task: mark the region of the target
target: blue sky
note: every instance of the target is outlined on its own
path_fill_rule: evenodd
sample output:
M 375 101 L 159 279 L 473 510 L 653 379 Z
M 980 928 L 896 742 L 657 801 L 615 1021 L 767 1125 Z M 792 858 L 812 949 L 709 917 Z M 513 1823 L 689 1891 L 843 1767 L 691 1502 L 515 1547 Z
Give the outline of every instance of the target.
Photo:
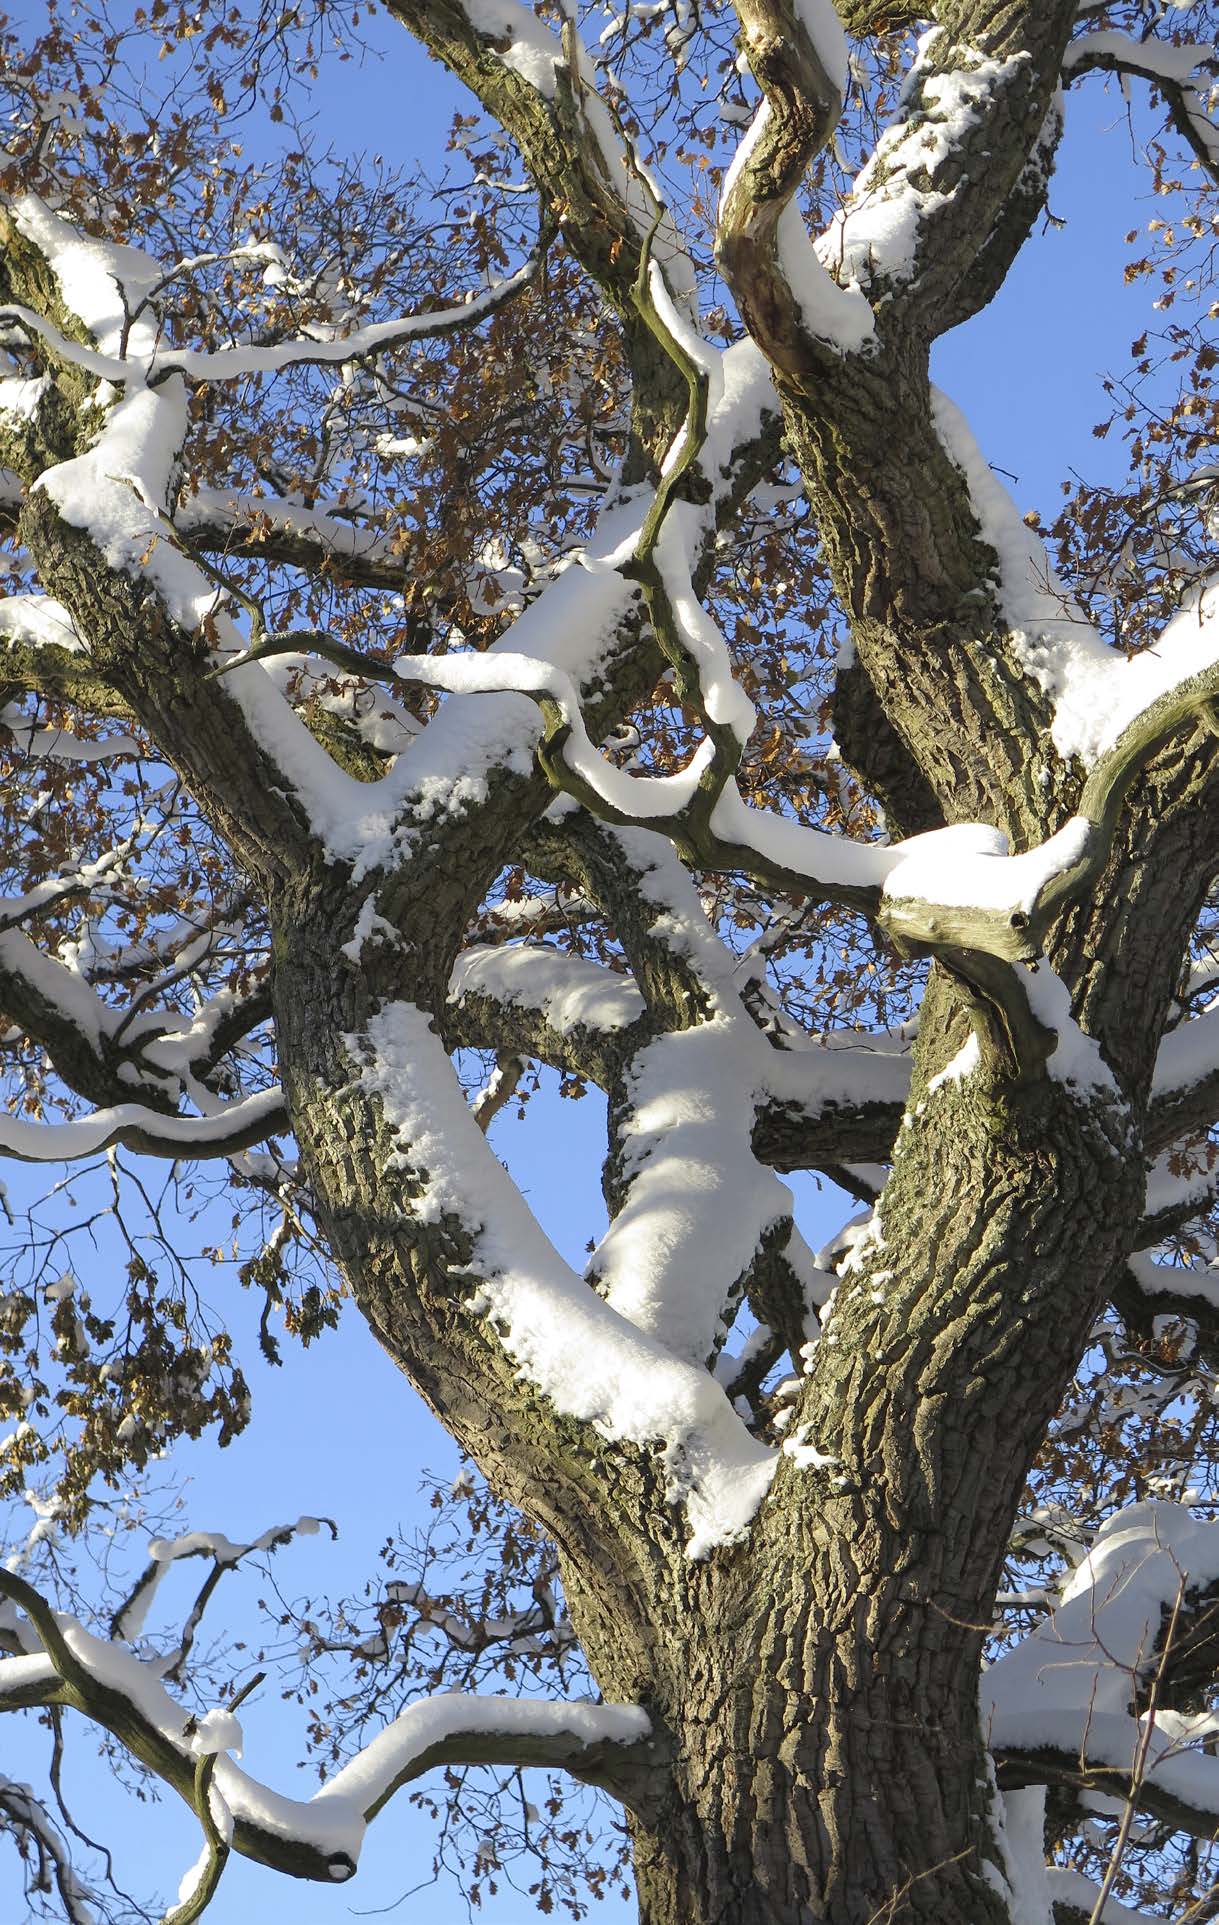
M 1121 286 L 1124 233 L 1152 216 L 1148 176 L 1134 164 L 1121 96 L 1093 80 L 1071 98 L 1068 136 L 1050 204 L 1066 225 L 1035 237 L 992 308 L 937 348 L 936 377 L 965 411 L 987 456 L 1013 477 L 1020 504 L 1053 511 L 1058 483 L 1073 462 L 1093 475 L 1120 451 L 1091 439 L 1091 424 L 1105 411 L 1099 376 L 1124 364 L 1129 343 L 1148 319 L 1149 292 Z M 340 1523 L 337 1547 L 316 1538 L 278 1553 L 275 1576 L 290 1594 L 358 1589 L 386 1535 L 412 1518 L 420 1473 L 456 1468 L 454 1450 L 355 1317 L 348 1315 L 339 1331 L 305 1353 L 292 1346 L 282 1373 L 252 1366 L 258 1422 L 225 1453 L 199 1448 L 175 1460 L 190 1477 L 184 1524 L 244 1537 L 303 1512 L 329 1514 Z M 402 159 L 436 157 L 462 92 L 393 25 L 378 15 L 370 27 L 388 58 L 325 68 L 317 97 L 319 121 L 337 143 Z M 596 1100 L 560 1103 L 552 1090 L 531 1104 L 525 1126 L 500 1119 L 497 1140 L 548 1230 L 566 1253 L 578 1259 L 601 1210 L 598 1182 L 604 1111 Z M 341 1893 L 291 1885 L 235 1860 L 208 1916 L 213 1925 L 247 1925 L 280 1909 L 298 1925 L 314 1925 L 385 1907 L 428 1872 L 431 1828 L 415 1820 L 402 1797 L 372 1828 L 360 1877 Z M 67 1783 L 85 1826 L 111 1838 L 130 1883 L 172 1891 L 199 1848 L 195 1823 L 170 1804 L 137 1807 L 115 1792 L 83 1734 Z M 249 1769 L 285 1790 L 308 1784 L 294 1769 L 301 1718 L 269 1689 L 244 1716 Z M 443 1925 L 468 1917 L 461 1895 L 443 1886 L 405 1904 L 391 1916 Z M 842 1207 L 808 1180 L 798 1190 L 803 1228 L 815 1246 L 842 1217 Z M 0 1919 L 23 1917 L 10 1856 L 0 1856 Z M 507 1896 L 483 1911 L 489 1922 L 536 1919 L 532 1902 Z M 8 1731 L 0 1770 L 20 1777 L 23 1756 L 39 1756 Z M 629 1916 L 614 1898 L 596 1916 Z M 250 1599 L 264 1587 L 245 1579 Z

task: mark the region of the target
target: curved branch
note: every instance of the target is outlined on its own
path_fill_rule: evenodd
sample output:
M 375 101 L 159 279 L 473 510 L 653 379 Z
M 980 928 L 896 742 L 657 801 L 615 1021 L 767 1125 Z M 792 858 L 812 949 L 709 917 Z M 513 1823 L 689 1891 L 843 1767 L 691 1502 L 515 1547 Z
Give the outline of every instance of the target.
M 201 1794 L 199 1753 L 192 1745 L 193 1718 L 165 1691 L 153 1666 L 86 1632 L 76 1621 L 53 1612 L 33 1587 L 12 1573 L 0 1571 L 0 1592 L 27 1612 L 56 1677 L 53 1693 L 37 1701 L 67 1704 L 110 1731 L 208 1824 L 206 1795 L 213 1787 L 233 1817 L 231 1849 L 279 1871 L 332 1885 L 354 1875 L 366 1826 L 401 1787 L 436 1767 L 479 1764 L 531 1765 L 564 1771 L 601 1787 L 639 1814 L 650 1814 L 663 1776 L 664 1740 L 653 1737 L 649 1718 L 636 1707 L 443 1694 L 412 1704 L 306 1802 L 280 1796 L 252 1779 L 227 1756 L 215 1754 Z M 9 1673 L 36 1660 L 0 1659 L 0 1709 L 13 1708 L 23 1700 L 7 1686 Z
M 91 1156 L 118 1145 L 146 1154 L 176 1161 L 228 1157 L 285 1131 L 289 1123 L 282 1093 L 277 1086 L 234 1101 L 207 1116 L 162 1115 L 134 1102 L 96 1111 L 80 1119 L 52 1124 L 29 1123 L 9 1116 L 0 1116 L 0 1153 L 28 1162 L 72 1161 Z
M 1142 79 L 1158 89 L 1168 107 L 1170 119 L 1212 181 L 1219 181 L 1219 130 L 1206 112 L 1202 99 L 1193 81 L 1197 72 L 1214 61 L 1215 49 L 1212 45 L 1186 44 L 1180 46 L 1152 38 L 1138 40 L 1115 30 L 1100 30 L 1084 34 L 1069 44 L 1062 67 L 1068 83 L 1097 71 Z
M 830 138 L 841 112 L 847 75 L 846 51 L 840 21 L 830 0 L 812 0 L 811 6 L 796 6 L 793 0 L 737 0 L 744 51 L 765 98 L 724 180 L 717 228 L 715 255 L 751 335 L 781 375 L 802 388 L 816 380 L 828 352 L 853 353 L 873 343 L 875 326 L 868 303 L 858 291 L 838 287 L 813 249 L 794 198 L 813 157 Z
M 651 1028 L 641 996 L 630 979 L 603 966 L 533 942 L 495 947 L 473 947 L 459 957 L 451 982 L 444 1023 L 452 1045 L 489 1048 L 536 1058 L 608 1087 Z

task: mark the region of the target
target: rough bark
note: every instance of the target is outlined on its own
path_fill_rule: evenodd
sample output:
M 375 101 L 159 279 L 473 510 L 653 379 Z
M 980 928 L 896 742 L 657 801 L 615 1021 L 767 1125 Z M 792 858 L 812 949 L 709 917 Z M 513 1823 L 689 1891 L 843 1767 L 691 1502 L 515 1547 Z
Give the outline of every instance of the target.
M 976 1697 L 982 1650 L 1008 1537 L 1032 1459 L 1139 1233 L 1152 1065 L 1190 929 L 1216 864 L 1213 747 L 1184 729 L 1159 749 L 1131 791 L 1104 877 L 1051 931 L 1047 952 L 1114 1081 L 1079 1087 L 1014 1054 L 988 977 L 948 953 L 927 989 L 911 1105 L 869 1104 L 807 1122 L 777 1104 L 759 1114 L 753 1148 L 777 1169 L 891 1158 L 873 1232 L 846 1269 L 798 1400 L 774 1486 L 746 1539 L 692 1562 L 656 1456 L 604 1441 L 531 1387 L 480 1310 L 470 1227 L 414 1208 L 428 1176 L 361 1075 L 360 1038 L 385 1000 L 403 999 L 450 1026 L 446 1041 L 529 1050 L 603 1080 L 616 1103 L 629 1055 L 642 1041 L 704 1022 L 713 998 L 683 946 L 657 934 L 653 907 L 613 841 L 586 820 L 539 825 L 551 793 L 542 764 L 497 772 L 486 799 L 434 828 L 412 825 L 409 861 L 356 887 L 284 795 L 202 647 L 33 495 L 22 525 L 46 585 L 73 609 L 91 654 L 9 651 L 13 681 L 136 718 L 185 776 L 269 908 L 275 935 L 274 1013 L 287 1103 L 321 1224 L 373 1334 L 503 1496 L 521 1505 L 556 1540 L 575 1626 L 606 1698 L 644 1704 L 658 1734 L 648 1783 L 608 1781 L 631 1811 L 644 1925 L 869 1925 L 905 1917 L 945 1925 L 1004 1925 L 1009 1913 Z M 973 2 L 938 9 L 951 48 L 1025 61 L 946 182 L 915 281 L 877 301 L 876 351 L 857 361 L 799 338 L 763 276 L 771 221 L 727 254 L 741 310 L 776 367 L 789 450 L 800 466 L 858 657 L 837 691 L 841 746 L 905 833 L 963 819 L 997 825 L 1024 848 L 1056 831 L 1078 803 L 1083 776 L 1053 749 L 1048 704 L 1017 660 L 965 480 L 938 433 L 927 370 L 931 334 L 989 299 L 1042 202 L 1058 69 L 1075 6 Z M 393 0 L 393 10 L 499 114 L 621 318 L 638 388 L 628 478 L 654 474 L 687 398 L 639 313 L 640 235 L 587 150 L 571 74 L 544 98 L 452 1 Z M 519 859 L 578 882 L 614 925 L 648 1010 L 611 1043 L 470 1006 L 447 1016 L 448 974 L 470 918 L 498 868 Z M 834 122 L 833 100 L 799 96 L 779 44 L 757 66 L 789 114 L 773 145 L 787 193 Z M 594 737 L 649 692 L 662 659 L 635 603 L 588 716 Z M 60 1070 L 98 1101 L 112 1088 L 98 1064 L 59 1038 Z M 775 454 L 769 427 L 743 452 L 724 514 Z M 70 419 L 24 452 L 28 473 L 71 452 Z M 358 912 L 372 888 L 390 934 L 349 951 Z M 10 235 L 12 288 L 33 301 L 40 276 Z M 966 1080 L 939 1075 L 974 1029 L 981 1069 Z M 1186 1112 L 1169 1102 L 1148 1124 L 1148 1141 L 1171 1141 Z M 773 1321 L 796 1357 L 802 1321 L 789 1301 Z M 629 1187 L 611 1152 L 606 1185 L 613 1205 Z

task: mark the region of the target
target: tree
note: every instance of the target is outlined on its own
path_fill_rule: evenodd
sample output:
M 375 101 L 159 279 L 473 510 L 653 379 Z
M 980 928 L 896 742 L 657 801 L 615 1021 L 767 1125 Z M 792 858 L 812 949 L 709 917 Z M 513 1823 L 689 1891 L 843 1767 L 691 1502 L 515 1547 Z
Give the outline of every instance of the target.
M 332 1322 L 339 1288 L 485 1477 L 553 1545 L 564 1602 L 514 1629 L 582 1646 L 601 1701 L 442 1695 L 411 1705 L 307 1802 L 276 1798 L 232 1762 L 242 1686 L 200 1720 L 169 1694 L 191 1643 L 156 1661 L 137 1642 L 160 1569 L 199 1551 L 221 1572 L 245 1546 L 169 1544 L 101 1639 L 9 1571 L 0 1701 L 89 1717 L 198 1812 L 205 1849 L 174 1921 L 200 1916 L 233 1849 L 298 1877 L 345 1882 L 385 1800 L 438 1763 L 543 1764 L 605 1789 L 628 1816 L 641 1916 L 651 1925 L 1100 1920 L 1122 1880 L 1160 1914 L 1214 1915 L 1206 1848 L 1219 1820 L 1211 1711 L 1219 1533 L 1195 1473 L 1213 1444 L 1212 1129 L 1219 1103 L 1212 939 L 1219 648 L 1209 559 L 1214 350 L 1205 344 L 1217 141 L 1206 115 L 1212 8 L 944 0 L 936 8 L 739 0 L 735 12 L 627 8 L 590 53 L 574 12 L 499 0 L 391 0 L 389 12 L 468 86 L 484 115 L 455 130 L 471 171 L 442 185 L 335 168 L 294 124 L 293 75 L 322 61 L 334 16 L 174 16 L 161 0 L 120 29 L 98 14 L 8 49 L 0 433 L 14 590 L 0 605 L 10 753 L 0 984 L 12 1102 L 0 1138 L 9 1157 L 213 1160 L 254 1238 L 244 1275 L 306 1340 Z M 1079 492 L 1052 529 L 1022 518 L 927 370 L 931 342 L 988 304 L 1044 209 L 1068 82 L 1100 70 L 1146 86 L 1167 122 L 1144 137 L 1170 219 L 1132 272 L 1159 275 L 1162 330 L 1114 401 L 1134 462 L 1128 490 Z M 19 1240 L 4 1312 L 7 1489 L 49 1475 L 66 1525 L 174 1435 L 242 1426 L 249 1403 L 231 1344 L 133 1241 L 118 1314 Z M 553 1250 L 484 1134 L 537 1062 L 608 1093 L 607 1226 L 580 1277 Z M 816 1258 L 795 1229 L 784 1172 L 826 1171 L 867 1211 Z M 76 1917 L 84 1903 L 42 1808 L 9 1786 L 3 1812 Z M 203 105 L 148 107 L 147 36 L 193 68 Z M 232 132 L 252 105 L 290 132 L 282 164 L 250 167 Z M 495 1072 L 466 1097 L 479 1052 Z

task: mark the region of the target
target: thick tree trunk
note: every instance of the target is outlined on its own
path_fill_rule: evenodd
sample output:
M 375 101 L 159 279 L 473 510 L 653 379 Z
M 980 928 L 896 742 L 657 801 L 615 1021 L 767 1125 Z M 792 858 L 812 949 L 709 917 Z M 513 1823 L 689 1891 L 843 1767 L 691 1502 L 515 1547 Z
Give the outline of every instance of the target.
M 895 1663 L 891 1639 L 871 1647 L 870 1628 L 876 1611 L 892 1615 L 894 1601 L 856 1591 L 848 1620 L 828 1621 L 814 1571 L 789 1564 L 755 1603 L 754 1621 L 708 1645 L 686 1644 L 686 1712 L 679 1733 L 672 1800 L 657 1823 L 634 1829 L 641 1925 L 869 1925 L 872 1920 L 917 1919 L 944 1925 L 1004 1925 L 1008 1917 L 993 1823 L 993 1792 L 978 1728 L 975 1664 L 964 1660 L 960 1636 L 924 1608 L 899 1613 L 906 1639 L 905 1664 Z M 850 1546 L 840 1545 L 836 1562 L 849 1563 Z
M 889 1919 L 984 1925 L 1011 1917 L 993 1784 L 978 1715 L 978 1682 L 997 1581 L 1029 1465 L 1101 1304 L 1110 1267 L 1129 1245 L 1143 1181 L 1124 1103 L 1116 1094 L 1075 1092 L 1048 1078 L 1025 1087 L 982 1071 L 913 1102 L 875 1232 L 841 1283 L 775 1484 L 746 1546 L 680 1572 L 654 1615 L 656 1712 L 673 1734 L 671 1801 L 659 1820 L 635 1831 L 643 1925 L 876 1925 Z M 967 1033 L 957 998 L 941 978 L 927 1000 L 927 1047 L 938 1061 Z M 596 1674 L 610 1697 L 626 1683 L 593 1629 L 585 1641 Z
M 702 1562 L 685 1556 L 686 1529 L 647 1453 L 589 1460 L 530 1392 L 481 1320 L 466 1313 L 468 1248 L 441 1223 L 420 1227 L 406 1207 L 418 1184 L 410 1146 L 386 1128 L 378 1099 L 353 1079 L 352 1043 L 376 997 L 371 955 L 357 972 L 333 968 L 343 932 L 319 927 L 315 909 L 281 944 L 277 986 L 283 1067 L 301 1150 L 326 1228 L 372 1329 L 505 1495 L 524 1505 L 557 1540 L 577 1632 L 607 1700 L 645 1703 L 658 1733 L 658 1788 L 633 1821 L 643 1925 L 861 1925 L 899 1918 L 948 1925 L 1006 1925 L 1010 1913 L 977 1697 L 981 1656 L 1006 1543 L 1028 1469 L 1135 1225 L 1143 1172 L 1126 1105 L 1115 1092 L 1074 1091 L 1051 1079 L 1012 1080 L 997 1048 L 969 1075 L 915 1095 L 874 1232 L 842 1279 L 771 1490 L 744 1543 L 723 1546 Z M 959 993 L 940 975 L 925 1005 L 924 1057 L 939 1067 L 969 1032 Z M 519 1419 L 487 1421 L 516 1401 Z

